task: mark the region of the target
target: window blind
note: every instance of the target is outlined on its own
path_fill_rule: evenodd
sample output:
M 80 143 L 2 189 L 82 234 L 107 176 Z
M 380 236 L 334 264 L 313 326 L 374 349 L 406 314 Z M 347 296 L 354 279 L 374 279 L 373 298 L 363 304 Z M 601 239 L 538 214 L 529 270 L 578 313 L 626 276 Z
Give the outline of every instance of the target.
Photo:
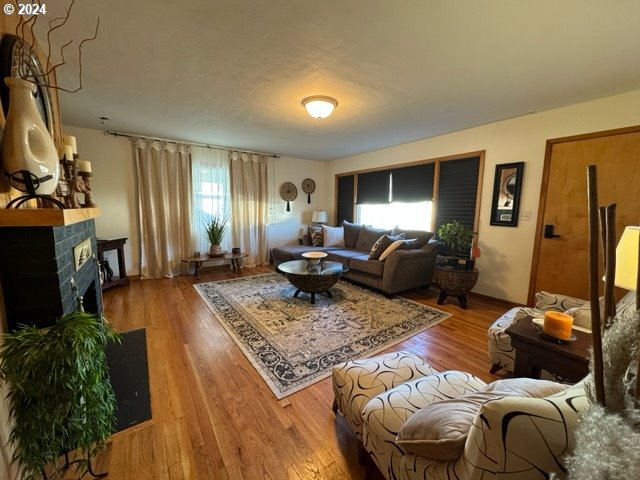
M 390 202 L 390 170 L 384 170 L 358 174 L 357 185 L 357 204 L 385 204 Z
M 337 220 L 337 226 L 344 220 L 350 222 L 354 222 L 354 209 L 353 205 L 354 187 L 354 175 L 347 175 L 338 177 L 337 182 L 337 210 L 336 214 Z
M 435 165 L 434 163 L 420 165 L 391 170 L 392 178 L 392 201 L 408 203 L 413 202 L 432 201 Z
M 472 228 L 474 228 L 480 157 L 472 157 L 467 159 L 453 160 L 440 163 L 439 184 L 436 220 L 436 231 L 443 224 L 456 220 Z

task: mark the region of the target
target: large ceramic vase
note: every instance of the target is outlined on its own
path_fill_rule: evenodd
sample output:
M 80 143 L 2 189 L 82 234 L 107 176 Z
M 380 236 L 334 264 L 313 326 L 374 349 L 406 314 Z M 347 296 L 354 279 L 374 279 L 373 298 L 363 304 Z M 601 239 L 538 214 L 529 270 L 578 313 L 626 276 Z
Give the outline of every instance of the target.
M 3 169 L 10 175 L 14 175 L 11 184 L 20 190 L 25 191 L 24 185 L 20 183 L 24 176 L 18 172 L 26 170 L 39 179 L 33 183 L 37 186 L 36 194 L 51 195 L 58 184 L 60 170 L 57 150 L 50 134 L 37 108 L 35 98 L 36 85 L 30 82 L 18 78 L 8 77 L 4 80 L 10 91 L 10 102 L 1 147 Z

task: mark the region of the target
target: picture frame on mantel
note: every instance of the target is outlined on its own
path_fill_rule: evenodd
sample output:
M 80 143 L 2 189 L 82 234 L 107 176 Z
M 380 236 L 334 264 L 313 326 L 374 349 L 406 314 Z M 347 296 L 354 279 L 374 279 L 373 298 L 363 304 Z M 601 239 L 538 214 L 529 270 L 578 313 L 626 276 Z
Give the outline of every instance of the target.
M 490 222 L 491 225 L 501 226 L 517 227 L 524 170 L 524 162 L 509 163 L 496 165 Z

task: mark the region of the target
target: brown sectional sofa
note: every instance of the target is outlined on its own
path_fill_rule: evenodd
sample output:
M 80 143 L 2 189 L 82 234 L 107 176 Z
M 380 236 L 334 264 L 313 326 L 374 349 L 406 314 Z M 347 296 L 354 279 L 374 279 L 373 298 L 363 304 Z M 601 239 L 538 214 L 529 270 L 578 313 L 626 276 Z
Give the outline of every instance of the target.
M 326 260 L 341 262 L 349 269 L 342 277 L 381 291 L 389 296 L 402 291 L 419 287 L 426 287 L 431 283 L 438 242 L 432 241 L 433 233 L 424 231 L 395 229 L 387 230 L 343 222 L 345 246 L 333 247 L 302 245 L 276 247 L 271 250 L 271 262 L 276 269 L 281 262 L 302 259 L 302 253 L 312 251 L 325 251 L 328 255 Z M 376 241 L 383 235 L 396 235 L 404 232 L 407 241 L 401 248 L 394 251 L 383 261 L 369 259 L 369 252 Z

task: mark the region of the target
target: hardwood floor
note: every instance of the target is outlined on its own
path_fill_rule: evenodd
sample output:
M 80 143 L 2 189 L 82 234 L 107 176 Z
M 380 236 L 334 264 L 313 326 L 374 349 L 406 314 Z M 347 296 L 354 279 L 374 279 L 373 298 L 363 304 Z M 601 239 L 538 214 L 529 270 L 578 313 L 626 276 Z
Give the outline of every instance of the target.
M 326 379 L 289 397 L 278 401 L 233 341 L 219 324 L 193 288 L 192 284 L 235 277 L 230 271 L 208 268 L 199 280 L 192 276 L 132 282 L 129 286 L 107 290 L 104 294 L 105 315 L 119 332 L 146 326 L 153 419 L 113 435 L 106 451 L 99 456 L 96 471 L 109 471 L 109 478 L 114 480 L 213 479 L 363 479 L 365 471 L 357 462 L 356 442 L 341 418 L 336 419 L 331 410 L 333 397 L 330 379 Z M 425 357 L 437 370 L 458 369 L 475 374 L 487 381 L 497 378 L 489 374 L 486 329 L 510 305 L 470 294 L 468 311 L 462 310 L 453 299 L 452 304 L 436 305 L 436 290 L 417 289 L 404 294 L 408 298 L 450 312 L 452 316 L 440 324 L 393 347 L 388 350 L 408 349 Z M 271 272 L 269 267 L 242 268 L 242 276 Z

